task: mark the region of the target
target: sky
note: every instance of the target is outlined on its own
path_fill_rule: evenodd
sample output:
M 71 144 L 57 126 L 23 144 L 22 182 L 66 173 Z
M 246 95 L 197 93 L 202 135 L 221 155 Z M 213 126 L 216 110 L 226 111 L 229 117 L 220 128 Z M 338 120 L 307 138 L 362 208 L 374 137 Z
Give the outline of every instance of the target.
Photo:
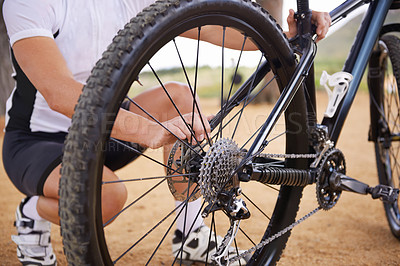
M 310 0 L 310 8 L 319 11 L 330 11 L 337 6 L 343 2 L 345 1 L 343 0 Z M 288 10 L 290 8 L 296 7 L 296 0 L 283 0 L 284 4 L 283 8 L 284 10 Z
M 332 10 L 346 0 L 310 0 L 310 8 L 314 10 L 320 11 L 324 11 L 328 12 Z M 163 68 L 167 67 L 175 66 L 172 62 L 171 57 L 174 53 L 174 47 L 169 47 L 161 54 L 159 58 L 151 61 L 152 65 L 158 68 L 159 67 Z M 200 65 L 207 65 L 214 66 L 212 62 L 216 62 L 219 66 L 220 61 L 215 61 L 215 58 L 219 56 L 220 49 L 212 46 L 208 46 L 208 47 L 204 49 L 208 51 L 206 53 L 202 53 Z M 288 15 L 288 11 L 291 7 L 296 10 L 296 0 L 284 0 L 283 9 L 283 24 L 281 25 L 284 30 L 287 30 L 286 19 Z M 196 51 L 191 51 L 188 49 L 183 49 L 181 50 L 183 58 L 191 58 L 192 62 L 188 63 L 189 59 L 184 62 L 193 65 L 195 64 L 195 57 L 191 56 L 192 54 L 196 54 Z M 254 54 L 254 56 L 250 54 L 250 57 L 247 57 L 246 63 L 241 63 L 244 64 L 248 63 L 251 65 L 258 63 L 259 58 L 259 54 Z M 226 56 L 227 64 L 230 64 L 230 60 L 238 57 L 238 52 L 234 51 L 229 51 Z M 347 19 L 334 25 L 329 31 L 328 35 L 338 29 L 345 24 L 348 20 Z M 180 42 L 183 42 L 178 46 L 183 47 L 192 47 L 192 45 L 185 44 L 185 42 L 190 42 L 190 40 L 181 39 Z
M 310 9 L 318 11 L 322 11 L 329 12 L 331 11 L 345 1 L 346 0 L 309 0 L 310 5 Z M 296 9 L 296 0 L 284 0 L 283 3 L 283 20 L 284 20 L 282 24 L 283 29 L 287 30 L 287 26 L 285 21 L 288 15 L 288 10 L 291 8 Z M 339 24 L 332 29 L 333 31 L 337 29 L 337 27 L 343 26 L 345 24 Z M 356 14 L 351 14 L 351 16 L 354 16 L 362 12 L 363 10 L 359 9 L 361 10 Z

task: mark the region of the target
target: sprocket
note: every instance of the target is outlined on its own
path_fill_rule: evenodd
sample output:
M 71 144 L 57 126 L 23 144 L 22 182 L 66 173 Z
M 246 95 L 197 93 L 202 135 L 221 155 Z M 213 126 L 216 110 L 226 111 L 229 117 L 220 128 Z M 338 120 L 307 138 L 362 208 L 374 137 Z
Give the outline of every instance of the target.
M 345 159 L 343 154 L 339 149 L 333 148 L 327 151 L 320 163 L 318 169 L 316 185 L 316 193 L 318 202 L 321 208 L 325 210 L 329 210 L 335 206 L 341 196 L 342 190 L 336 186 L 331 185 L 332 180 L 330 178 L 334 177 L 333 173 L 337 173 L 346 174 L 346 168 Z
M 226 191 L 234 187 L 234 172 L 241 161 L 240 150 L 234 141 L 226 138 L 221 138 L 215 142 L 207 152 L 202 161 L 199 176 L 199 183 L 202 194 L 206 201 L 210 203 L 212 202 L 220 191 Z

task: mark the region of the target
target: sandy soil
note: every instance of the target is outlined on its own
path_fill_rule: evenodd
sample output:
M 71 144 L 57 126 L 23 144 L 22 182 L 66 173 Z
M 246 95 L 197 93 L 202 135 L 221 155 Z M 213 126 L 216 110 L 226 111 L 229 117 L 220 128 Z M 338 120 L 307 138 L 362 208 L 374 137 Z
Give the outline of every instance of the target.
M 337 205 L 329 212 L 321 211 L 294 229 L 279 265 L 400 265 L 400 243 L 391 234 L 385 217 L 381 202 L 374 200 L 367 196 L 344 193 Z M 369 116 L 368 97 L 367 93 L 361 93 L 357 96 L 353 109 L 348 118 L 347 123 L 337 147 L 343 151 L 346 157 L 348 174 L 372 185 L 377 183 L 373 146 L 367 140 Z M 16 190 L 8 179 L 2 167 L 0 173 L 0 195 L 0 219 L 0 265 L 18 265 L 15 251 L 16 247 L 9 236 L 14 233 L 13 221 L 15 209 L 23 195 Z M 301 207 L 300 215 L 314 209 L 316 205 L 314 185 L 306 188 Z M 62 245 L 58 226 L 53 226 L 52 242 L 60 265 L 67 265 L 62 250 Z M 112 242 L 117 245 L 123 242 L 124 230 L 120 234 L 113 235 Z M 151 219 L 155 214 L 148 212 L 140 215 L 141 220 Z M 124 265 L 137 265 L 135 259 L 125 261 Z M 151 205 L 159 203 L 163 195 L 159 198 L 155 197 L 153 202 L 146 202 Z M 321 106 L 326 106 L 326 97 L 322 94 Z M 125 169 L 121 174 L 132 171 L 133 166 Z M 323 113 L 323 108 L 321 107 L 318 113 Z M 145 166 L 141 166 L 142 171 L 146 171 Z

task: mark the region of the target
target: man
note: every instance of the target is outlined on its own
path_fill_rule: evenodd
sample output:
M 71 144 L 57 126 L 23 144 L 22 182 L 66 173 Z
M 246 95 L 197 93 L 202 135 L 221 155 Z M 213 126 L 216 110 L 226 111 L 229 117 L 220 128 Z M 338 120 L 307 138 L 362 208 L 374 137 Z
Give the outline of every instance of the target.
M 16 224 L 18 235 L 11 237 L 17 245 L 17 255 L 22 264 L 55 265 L 56 260 L 50 241 L 50 222 L 58 224 L 58 187 L 60 176 L 60 166 L 63 144 L 76 103 L 91 70 L 117 31 L 146 6 L 152 4 L 155 0 L 98 0 L 94 1 L 70 0 L 53 1 L 49 0 L 5 0 L 3 10 L 12 53 L 12 59 L 15 71 L 16 86 L 7 103 L 6 130 L 3 148 L 3 159 L 5 168 L 10 179 L 19 190 L 27 196 L 18 207 L 16 213 Z M 176 140 L 168 131 L 159 129 L 154 122 L 142 116 L 130 106 L 126 106 L 120 110 L 112 134 L 114 138 L 134 143 L 141 147 L 158 148 L 172 143 Z M 108 203 L 102 207 L 104 221 L 108 220 L 121 210 L 126 200 L 127 192 L 123 182 L 104 187 L 101 200 Z M 156 116 L 167 113 L 166 117 L 173 117 L 174 109 L 168 106 L 166 98 L 160 92 L 161 88 L 155 88 L 138 95 L 135 99 L 142 107 L 156 101 L 157 105 L 152 104 L 149 110 Z M 177 220 L 177 232 L 194 237 L 209 237 L 209 232 L 195 216 L 201 206 L 201 202 L 197 200 L 188 204 L 188 213 L 187 224 L 195 224 L 190 232 L 182 232 L 185 227 L 183 215 Z M 131 151 L 107 156 L 103 172 L 103 181 L 119 180 L 114 171 L 135 159 L 137 155 Z M 190 139 L 191 135 L 180 116 L 162 122 L 167 128 L 181 139 Z M 192 127 L 200 142 L 210 130 L 207 120 L 200 114 L 195 114 Z M 325 35 L 330 22 L 324 13 L 315 13 L 313 17 L 317 22 L 321 37 Z M 188 88 L 178 83 L 169 83 L 165 86 L 171 95 L 191 94 Z M 289 36 L 295 34 L 295 23 L 293 10 L 288 19 L 290 29 Z M 197 250 L 191 250 L 194 260 L 206 260 Z M 189 124 L 192 120 L 190 115 L 184 114 L 185 118 Z M 183 102 L 183 109 L 191 110 L 191 105 L 185 106 Z M 206 131 L 202 127 L 201 118 L 206 125 Z M 207 247 L 198 246 L 199 251 Z M 124 164 L 115 164 L 123 160 Z

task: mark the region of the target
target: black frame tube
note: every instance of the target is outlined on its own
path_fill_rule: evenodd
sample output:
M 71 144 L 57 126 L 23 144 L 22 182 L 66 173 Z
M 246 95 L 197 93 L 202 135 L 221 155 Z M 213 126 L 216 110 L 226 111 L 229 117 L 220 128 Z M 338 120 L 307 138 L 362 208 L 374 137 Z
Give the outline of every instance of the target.
M 330 139 L 336 144 L 339 138 L 343 126 L 355 97 L 357 91 L 372 52 L 387 14 L 393 1 L 391 0 L 379 0 L 371 3 L 361 25 L 358 33 L 356 37 L 350 53 L 344 65 L 343 71 L 351 73 L 354 77 L 349 86 L 348 90 L 333 118 L 324 118 L 321 124 L 328 126 Z M 347 14 L 355 9 L 342 9 Z M 336 16 L 341 17 L 341 13 L 337 11 Z M 356 1 L 345 1 L 348 2 L 358 2 Z
M 257 154 L 265 145 L 265 141 L 271 132 L 278 120 L 290 104 L 296 93 L 299 88 L 307 76 L 311 66 L 312 65 L 316 50 L 316 46 L 314 42 L 309 38 L 308 46 L 304 50 L 303 56 L 301 58 L 300 62 L 288 84 L 282 92 L 276 104 L 267 119 L 252 145 L 249 150 L 244 160 L 247 164 L 250 162 L 249 158 L 251 158 Z
M 336 143 L 356 93 L 365 69 L 367 65 L 369 57 L 372 51 L 387 13 L 391 6 L 392 0 L 379 0 L 374 1 L 358 0 L 348 0 L 330 12 L 333 22 L 336 22 L 366 3 L 371 2 L 369 9 L 362 22 L 359 32 L 356 37 L 351 51 L 345 63 L 344 70 L 351 73 L 355 77 L 351 83 L 348 91 L 334 117 L 328 119 L 324 117 L 322 124 L 327 125 L 329 130 L 330 138 Z M 265 145 L 265 141 L 279 118 L 290 104 L 291 101 L 299 88 L 307 77 L 309 72 L 312 67 L 316 49 L 315 44 L 310 37 L 310 32 L 304 32 L 304 29 L 311 29 L 310 24 L 312 22 L 305 18 L 301 23 L 303 26 L 302 35 L 297 37 L 301 39 L 300 44 L 303 55 L 288 85 L 286 86 L 260 132 L 253 143 L 244 160 L 248 165 L 251 161 L 251 158 L 257 154 Z M 297 3 L 302 12 L 307 13 L 308 0 L 298 0 Z M 311 93 L 315 93 L 315 89 L 313 85 L 311 88 L 307 88 Z

